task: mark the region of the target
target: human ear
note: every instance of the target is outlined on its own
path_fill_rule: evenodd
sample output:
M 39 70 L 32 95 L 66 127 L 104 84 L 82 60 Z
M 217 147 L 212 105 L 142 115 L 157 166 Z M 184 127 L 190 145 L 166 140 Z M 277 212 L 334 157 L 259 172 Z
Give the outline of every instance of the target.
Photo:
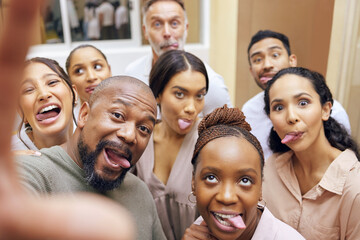
M 289 63 L 290 67 L 296 67 L 297 65 L 297 58 L 295 54 L 291 54 L 289 57 Z
M 76 85 L 73 84 L 72 86 L 74 93 L 74 98 L 76 104 L 78 99 L 78 94 L 77 90 Z
M 90 111 L 90 107 L 88 103 L 89 102 L 84 102 L 81 107 L 79 113 L 79 117 L 77 122 L 77 126 L 81 129 L 83 128 L 88 118 Z
M 195 195 L 195 185 L 194 174 L 193 174 L 191 186 L 194 197 Z
M 146 26 L 144 25 L 142 25 L 143 34 L 145 39 L 148 40 L 148 34 L 146 28 Z
M 327 121 L 329 119 L 331 111 L 332 106 L 331 102 L 327 101 L 329 102 L 326 102 L 322 107 L 322 119 L 323 121 Z

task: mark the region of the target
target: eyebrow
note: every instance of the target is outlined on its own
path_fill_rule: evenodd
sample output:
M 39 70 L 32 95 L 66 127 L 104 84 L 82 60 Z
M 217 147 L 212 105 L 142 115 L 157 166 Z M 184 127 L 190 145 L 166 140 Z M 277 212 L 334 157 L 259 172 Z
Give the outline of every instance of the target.
M 123 99 L 115 99 L 113 102 L 113 103 L 122 104 L 126 106 L 132 106 L 132 104 L 122 100 Z M 153 116 L 152 116 L 148 114 L 146 117 L 149 121 L 150 120 L 155 126 L 156 120 Z
M 248 172 L 252 172 L 256 174 L 257 175 L 258 175 L 257 171 L 255 169 L 251 168 L 245 168 L 247 169 L 242 169 L 236 172 L 239 174 L 244 174 Z M 206 167 L 202 169 L 201 172 L 205 170 L 209 170 L 215 172 L 219 172 L 220 170 L 220 169 L 212 167 Z
M 73 68 L 84 65 L 84 63 L 77 63 L 79 64 L 75 64 L 70 68 Z M 101 61 L 105 61 L 103 59 L 99 58 L 100 59 L 96 59 L 92 61 L 91 62 L 91 63 L 95 63 Z
M 172 89 L 175 89 L 173 88 L 181 90 L 185 92 L 190 92 L 188 90 L 182 87 L 178 86 L 173 86 Z M 204 91 L 205 90 L 206 92 L 206 87 L 203 88 L 198 91 L 199 92 Z
M 297 94 L 292 98 L 298 98 L 302 96 L 303 95 L 305 95 L 311 98 L 313 98 L 310 94 L 303 92 Z M 282 99 L 277 98 L 277 99 L 272 100 L 270 104 L 271 106 L 273 103 L 282 102 Z
M 49 77 L 55 77 L 53 76 L 60 78 L 61 80 L 61 78 L 58 74 L 54 73 L 50 73 L 46 74 L 45 73 L 42 77 L 41 75 L 41 79 L 43 79 Z M 29 82 L 32 83 L 33 79 L 29 78 L 25 79 L 21 84 L 22 85 Z
M 281 47 L 276 45 L 277 46 L 272 46 L 267 49 L 268 50 L 272 50 L 277 49 L 282 50 L 282 48 Z M 250 58 L 255 57 L 253 56 L 257 55 L 261 53 L 261 51 L 257 51 L 250 55 Z

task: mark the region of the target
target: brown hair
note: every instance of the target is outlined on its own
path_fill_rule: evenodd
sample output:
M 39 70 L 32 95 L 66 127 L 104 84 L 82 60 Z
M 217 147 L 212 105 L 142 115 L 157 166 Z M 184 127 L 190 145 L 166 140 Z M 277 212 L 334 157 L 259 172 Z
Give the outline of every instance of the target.
M 196 143 L 194 152 L 193 157 L 191 161 L 193 165 L 195 171 L 197 163 L 197 159 L 200 152 L 205 145 L 209 142 L 217 138 L 233 136 L 239 138 L 243 138 L 253 145 L 259 154 L 261 163 L 261 172 L 263 171 L 264 161 L 263 151 L 259 142 L 255 136 L 250 133 L 251 129 L 250 125 L 245 121 L 245 116 L 241 110 L 237 108 L 228 108 L 226 104 L 223 107 L 215 109 L 214 111 L 204 117 L 201 121 L 198 128 L 199 136 Z

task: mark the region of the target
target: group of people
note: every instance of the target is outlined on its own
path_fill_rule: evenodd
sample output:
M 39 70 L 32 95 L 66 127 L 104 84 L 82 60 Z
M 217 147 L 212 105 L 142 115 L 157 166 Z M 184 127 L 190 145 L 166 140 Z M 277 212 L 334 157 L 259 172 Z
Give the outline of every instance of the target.
M 21 0 L 12 0 L 9 17 L 23 17 L 18 21 L 9 21 L 0 41 L 1 78 L 0 113 L 1 140 L 0 157 L 0 232 L 6 239 L 18 238 L 23 239 L 231 239 L 356 239 L 360 237 L 360 223 L 356 220 L 360 203 L 360 157 L 357 145 L 350 135 L 350 126 L 346 112 L 333 98 L 323 76 L 316 72 L 297 66 L 296 56 L 291 52 L 288 38 L 283 34 L 268 30 L 258 32 L 252 37 L 248 49 L 250 70 L 256 82 L 264 91 L 248 101 L 241 110 L 232 107 L 224 79 L 193 54 L 184 51 L 188 25 L 185 8 L 182 0 L 150 0 L 145 2 L 143 12 L 143 31 L 152 48 L 152 53 L 130 64 L 124 76 L 112 76 L 110 64 L 101 50 L 91 45 L 81 45 L 70 52 L 65 64 L 66 71 L 54 60 L 38 57 L 23 62 L 29 43 L 16 41 L 7 31 L 15 31 L 24 36 L 28 36 L 41 0 L 33 0 L 23 6 Z M 16 110 L 21 115 L 22 120 L 17 136 L 10 133 Z

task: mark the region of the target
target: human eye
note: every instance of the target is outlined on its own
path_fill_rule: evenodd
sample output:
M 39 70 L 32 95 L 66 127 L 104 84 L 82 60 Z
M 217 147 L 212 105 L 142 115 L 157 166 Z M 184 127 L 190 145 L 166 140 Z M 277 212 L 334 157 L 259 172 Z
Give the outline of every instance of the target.
M 211 174 L 209 174 L 204 177 L 204 178 L 206 182 L 211 183 L 217 183 L 218 181 L 218 180 L 215 175 Z
M 205 95 L 206 94 L 200 93 L 202 94 L 199 94 L 196 96 L 197 100 L 203 100 Z
M 53 86 L 57 84 L 57 83 L 61 81 L 57 79 L 53 79 L 49 81 L 48 84 L 49 86 Z
M 172 21 L 171 24 L 171 26 L 175 28 L 179 26 L 179 22 L 177 21 Z
M 124 117 L 121 113 L 117 112 L 113 112 L 112 114 L 115 118 L 120 120 L 124 120 Z
M 143 134 L 147 135 L 150 135 L 152 131 L 147 126 L 141 125 L 140 127 L 139 125 L 139 129 Z
M 161 25 L 160 21 L 155 21 L 153 24 L 153 25 L 155 28 L 159 28 Z
M 280 55 L 280 53 L 278 52 L 274 52 L 272 55 L 273 58 L 278 58 Z
M 239 182 L 240 185 L 243 186 L 248 187 L 252 185 L 253 183 L 252 179 L 250 177 L 244 176 L 246 177 L 242 177 Z
M 79 75 L 84 73 L 84 69 L 82 68 L 77 68 L 76 70 L 75 68 L 75 72 L 74 70 L 75 74 L 79 74 Z
M 300 100 L 298 104 L 303 107 L 309 104 L 309 101 L 304 99 L 303 99 L 301 100 Z
M 175 94 L 176 97 L 180 99 L 182 99 L 184 97 L 184 93 L 179 91 L 176 91 Z
M 95 70 L 101 70 L 102 69 L 102 65 L 100 64 L 95 64 L 94 67 Z
M 262 58 L 260 57 L 257 57 L 253 58 L 252 62 L 255 64 L 258 64 L 262 62 Z
M 283 110 L 283 106 L 279 104 L 276 105 L 272 107 L 274 108 L 272 108 L 274 112 L 275 111 L 279 111 Z
M 22 94 L 26 94 L 30 93 L 35 89 L 32 87 L 26 87 L 22 90 Z

